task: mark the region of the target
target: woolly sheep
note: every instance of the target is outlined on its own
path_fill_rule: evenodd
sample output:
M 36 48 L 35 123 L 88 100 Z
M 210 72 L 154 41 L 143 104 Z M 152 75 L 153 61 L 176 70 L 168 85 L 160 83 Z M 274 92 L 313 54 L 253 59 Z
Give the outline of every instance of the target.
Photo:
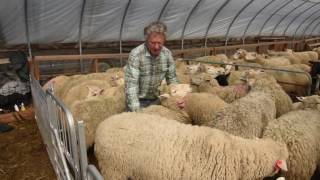
M 187 125 L 163 118 L 159 116 L 135 113 L 123 113 L 111 117 L 102 122 L 98 127 L 95 139 L 96 143 L 95 148 L 95 152 L 101 172 L 105 179 L 138 179 L 145 180 L 152 179 L 156 180 L 169 179 L 206 179 L 235 180 L 242 179 L 246 180 L 257 179 L 261 179 L 266 176 L 273 174 L 275 162 L 280 159 L 286 160 L 288 155 L 285 145 L 271 140 L 251 139 L 245 139 L 230 135 L 225 132 L 210 128 Z
M 247 81 L 250 86 L 250 92 L 264 92 L 270 95 L 276 106 L 276 117 L 278 117 L 288 112 L 292 109 L 292 101 L 290 97 L 285 92 L 282 88 L 276 81 L 274 77 L 266 73 L 259 71 L 246 71 L 248 72 L 243 75 L 246 75 L 242 78 L 247 79 Z
M 212 127 L 223 130 L 234 135 L 240 136 L 246 138 L 250 138 L 261 137 L 264 128 L 268 123 L 268 122 L 276 117 L 276 110 L 275 103 L 272 99 L 270 95 L 262 92 L 252 92 L 247 95 L 237 100 L 232 103 L 227 105 L 219 111 L 213 114 L 213 116 L 208 121 L 202 125 Z M 199 119 L 207 119 L 207 115 L 205 115 L 210 113 L 207 112 L 203 115 L 199 115 Z
M 281 142 L 286 144 L 289 152 L 289 158 L 287 162 L 289 170 L 286 175 L 288 179 L 293 180 L 309 180 L 312 176 L 316 169 L 317 165 L 320 166 L 320 122 L 319 124 L 320 116 L 320 96 L 311 96 L 304 99 L 302 103 L 297 107 L 297 110 L 288 113 L 270 122 L 264 131 L 263 138 L 270 138 L 276 141 Z
M 97 96 L 93 96 L 89 98 L 82 100 L 76 101 L 69 107 L 73 115 L 75 120 L 83 120 L 85 124 L 85 128 L 86 144 L 87 148 L 93 145 L 95 132 L 100 122 L 114 114 L 120 113 L 125 111 L 125 105 L 124 86 L 123 86 L 109 88 L 105 94 Z

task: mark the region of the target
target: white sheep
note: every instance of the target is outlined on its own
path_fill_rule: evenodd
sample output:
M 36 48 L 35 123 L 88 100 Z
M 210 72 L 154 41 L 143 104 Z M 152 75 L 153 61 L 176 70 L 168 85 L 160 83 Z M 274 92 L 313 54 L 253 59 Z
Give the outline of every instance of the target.
M 312 176 L 316 169 L 317 165 L 320 166 L 320 122 L 319 124 L 320 116 L 320 96 L 312 96 L 304 99 L 303 102 L 296 104 L 296 110 L 283 115 L 277 119 L 271 121 L 264 131 L 263 138 L 270 138 L 276 141 L 281 142 L 286 144 L 289 152 L 288 167 L 290 170 L 286 173 L 288 179 L 293 180 L 309 180 Z
M 105 179 L 136 179 L 147 180 L 151 179 L 155 180 L 172 179 L 203 179 L 236 180 L 241 179 L 245 180 L 260 179 L 273 174 L 275 162 L 280 159 L 285 161 L 288 155 L 285 145 L 271 140 L 251 139 L 245 139 L 231 135 L 222 131 L 206 127 L 193 126 L 180 123 L 160 117 L 160 116 L 137 113 L 124 113 L 110 117 L 102 122 L 98 127 L 95 139 L 95 152 L 101 172 Z

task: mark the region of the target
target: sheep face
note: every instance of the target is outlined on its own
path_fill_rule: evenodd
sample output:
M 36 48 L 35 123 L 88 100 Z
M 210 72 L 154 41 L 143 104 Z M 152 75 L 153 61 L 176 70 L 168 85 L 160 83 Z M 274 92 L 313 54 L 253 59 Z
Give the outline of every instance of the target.
M 199 63 L 195 65 L 189 65 L 187 66 L 187 70 L 190 74 L 194 74 L 200 71 L 200 63 Z

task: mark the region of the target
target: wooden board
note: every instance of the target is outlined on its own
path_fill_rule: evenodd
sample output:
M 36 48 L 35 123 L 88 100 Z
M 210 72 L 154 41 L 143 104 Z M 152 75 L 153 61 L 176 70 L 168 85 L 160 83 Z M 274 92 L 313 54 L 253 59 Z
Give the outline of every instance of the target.
M 24 111 L 14 112 L 2 114 L 0 114 L 0 123 L 7 123 L 15 121 L 28 120 L 34 120 L 35 114 L 34 115 L 34 110 L 31 106 L 31 108 L 28 108 Z

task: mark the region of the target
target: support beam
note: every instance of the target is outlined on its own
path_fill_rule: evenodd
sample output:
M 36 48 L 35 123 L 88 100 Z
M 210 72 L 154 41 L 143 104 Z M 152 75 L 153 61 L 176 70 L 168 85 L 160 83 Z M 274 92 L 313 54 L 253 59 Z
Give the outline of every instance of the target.
M 268 7 L 275 1 L 277 0 L 272 0 L 268 3 L 255 14 L 251 19 L 247 25 L 243 34 L 242 37 L 243 45 L 246 37 L 246 34 L 248 30 L 252 23 L 261 12 Z
M 283 16 L 279 22 L 275 25 L 272 31 L 271 36 L 273 36 L 275 31 L 281 23 L 282 22 L 283 22 L 285 18 L 286 18 L 297 9 L 300 7 L 301 7 L 309 1 L 305 1 L 301 3 L 294 8 L 290 11 L 284 16 Z
M 295 16 L 289 23 L 285 29 L 282 35 L 284 35 L 288 32 L 287 31 L 293 22 L 296 20 L 306 12 L 307 12 L 312 8 L 319 4 L 320 2 L 318 3 L 312 4 L 311 6 L 306 9 Z
M 120 55 L 122 54 L 122 43 L 123 27 L 124 23 L 127 12 L 131 3 L 131 0 L 128 0 L 128 2 L 126 6 L 124 14 L 122 18 L 120 30 L 120 35 L 119 39 L 120 45 Z M 120 56 L 120 64 L 121 66 L 123 65 L 122 56 Z
M 289 0 L 281 6 L 273 13 L 272 13 L 264 23 L 260 30 L 258 34 L 258 36 L 260 36 L 267 23 L 271 20 L 270 19 L 282 9 L 286 6 L 291 2 L 294 0 Z
M 255 0 L 250 0 L 249 2 L 244 5 L 232 20 L 227 29 L 227 31 L 225 35 L 225 46 L 227 46 L 229 33 L 231 28 L 233 25 L 235 21 L 244 10 Z M 225 55 L 226 53 L 226 48 L 225 50 Z
M 295 39 L 296 39 L 297 33 L 299 29 L 300 29 L 302 25 L 310 19 L 311 19 L 313 15 L 317 14 L 319 11 L 317 10 L 312 13 L 299 24 L 296 29 L 293 36 L 294 38 Z
M 84 70 L 83 66 L 82 51 L 82 29 L 83 19 L 84 13 L 86 2 L 86 0 L 83 0 L 82 2 L 80 16 L 79 30 L 78 39 L 79 48 L 80 60 L 80 70 L 82 74 Z
M 164 12 L 170 1 L 171 0 L 167 0 L 163 7 L 162 8 L 157 20 L 158 21 L 160 21 L 162 17 Z
M 25 26 L 26 30 L 25 32 L 27 40 L 28 50 L 29 57 L 32 57 L 32 51 L 31 46 L 30 33 L 28 23 L 28 0 L 24 0 L 24 8 Z
M 208 26 L 205 34 L 205 38 L 204 47 L 207 48 L 208 33 L 210 29 L 216 18 L 224 8 L 231 0 L 226 0 L 220 7 L 217 11 L 213 16 Z M 205 53 L 206 55 L 206 52 Z
M 184 36 L 185 30 L 190 19 L 195 10 L 197 9 L 199 5 L 202 0 L 198 0 L 198 1 L 192 9 L 189 14 L 186 20 L 182 31 L 181 38 L 181 49 L 184 49 Z

